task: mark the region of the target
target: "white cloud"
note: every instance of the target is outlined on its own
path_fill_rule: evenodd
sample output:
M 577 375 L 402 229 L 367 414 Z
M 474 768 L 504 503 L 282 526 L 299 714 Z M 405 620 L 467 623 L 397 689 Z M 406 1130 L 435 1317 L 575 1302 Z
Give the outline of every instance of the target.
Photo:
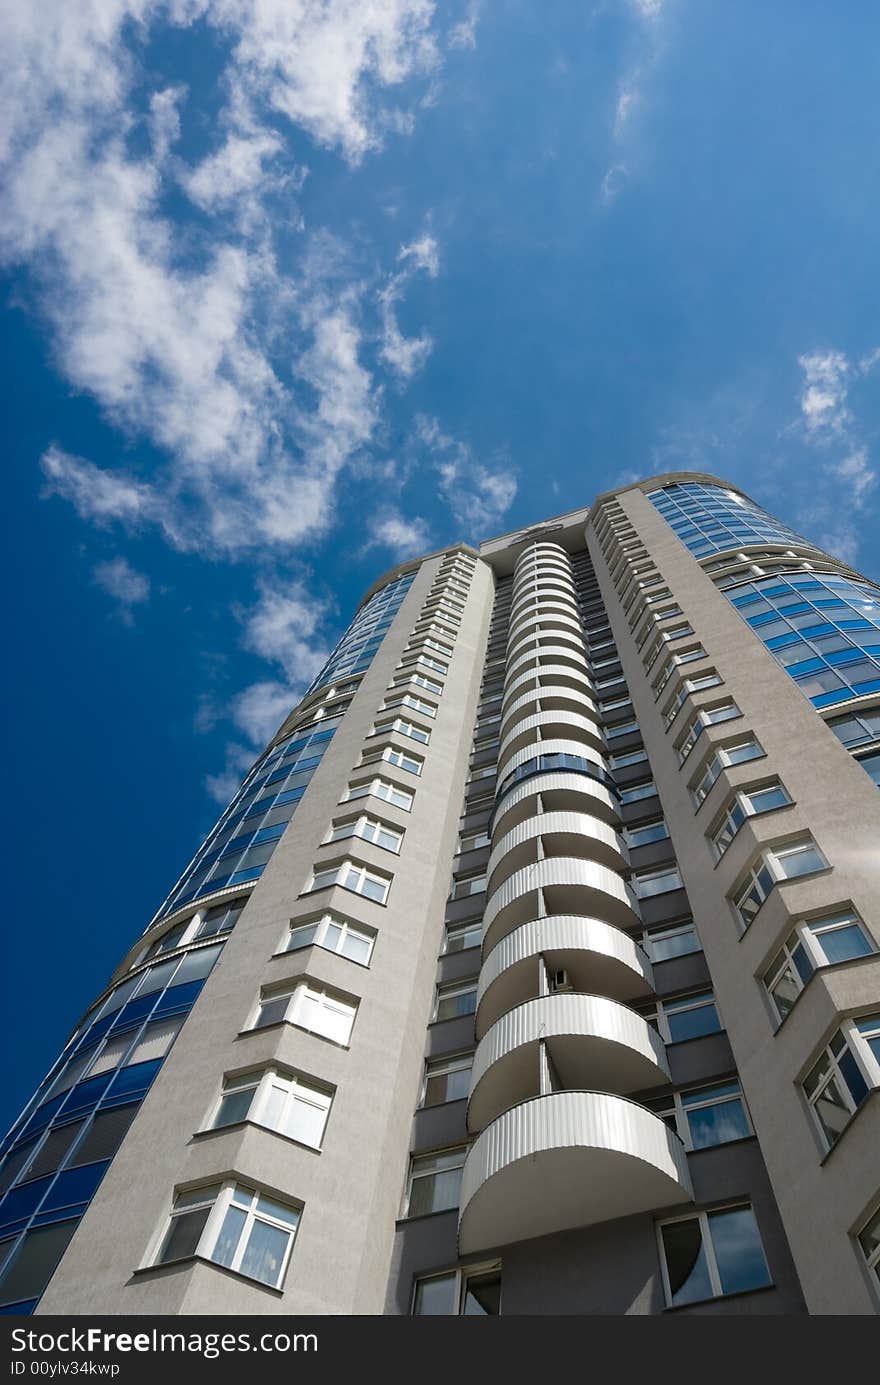
M 263 746 L 277 731 L 298 700 L 288 685 L 275 681 L 265 680 L 249 686 L 236 696 L 231 707 L 232 719 L 255 746 Z
M 609 167 L 603 178 L 601 186 L 601 196 L 603 201 L 607 203 L 613 201 L 622 190 L 628 181 L 628 172 L 625 165 L 621 163 L 616 163 Z
M 53 445 L 42 455 L 41 464 L 46 479 L 44 494 L 57 494 L 71 502 L 81 517 L 104 527 L 114 520 L 131 529 L 147 523 L 166 524 L 164 503 L 150 485 L 120 473 L 107 472 L 89 461 L 70 454 Z M 174 541 L 174 533 L 169 529 L 166 535 Z
M 113 423 L 156 444 L 169 458 L 150 499 L 123 476 L 75 478 L 69 465 L 55 487 L 104 519 L 132 517 L 120 494 L 135 487 L 139 520 L 157 523 L 181 545 L 233 556 L 268 545 L 283 548 L 320 532 L 332 518 L 338 470 L 372 436 L 379 393 L 359 359 L 358 283 L 326 285 L 312 278 L 307 248 L 299 276 L 278 266 L 262 199 L 294 191 L 303 174 L 289 156 L 279 127 L 287 117 L 317 140 L 356 162 L 400 122 L 386 107 L 386 93 L 436 64 L 431 0 L 262 0 L 258 6 L 216 0 L 47 0 L 42 5 L 7 7 L 0 17 L 6 61 L 0 74 L 0 161 L 4 166 L 2 259 L 31 266 L 53 334 L 57 362 L 74 386 L 93 395 Z M 217 83 L 227 102 L 215 121 L 222 138 L 193 170 L 168 157 L 179 137 L 184 88 L 159 82 L 144 94 L 151 152 L 136 156 L 129 141 L 140 86 L 154 74 L 140 69 L 130 34 L 143 41 L 162 25 L 188 26 L 198 20 L 212 32 L 222 59 Z M 174 220 L 160 200 L 170 167 L 201 207 L 215 214 L 210 233 Z M 391 333 L 387 364 L 400 375 L 411 374 L 427 350 L 427 340 L 396 341 Z M 97 504 L 100 486 L 114 494 L 114 504 Z M 346 394 L 350 407 L 340 429 L 340 407 Z
M 851 372 L 849 363 L 844 353 L 833 350 L 799 355 L 798 362 L 804 373 L 804 382 L 800 398 L 802 419 L 808 435 L 812 437 L 833 434 L 840 435 L 851 421 L 851 415 L 847 407 L 848 381 Z
M 319 634 L 328 613 L 326 605 L 307 592 L 301 581 L 263 580 L 258 584 L 259 598 L 255 606 L 244 613 L 244 646 L 284 670 L 292 688 L 303 690 L 326 660 L 329 652 Z
M 212 799 L 224 807 L 229 803 L 241 784 L 254 759 L 254 747 L 248 748 L 237 743 L 229 743 L 226 748 L 225 765 L 217 774 L 206 776 L 205 786 Z
M 476 32 L 482 6 L 481 0 L 469 0 L 464 17 L 449 30 L 448 46 L 453 49 L 476 49 Z
M 860 447 L 832 466 L 833 473 L 849 485 L 853 502 L 858 509 L 863 503 L 868 493 L 876 483 L 877 475 L 870 467 L 867 448 Z
M 366 546 L 367 549 L 379 546 L 388 547 L 399 560 L 425 553 L 429 550 L 430 542 L 428 527 L 424 519 L 417 517 L 407 519 L 397 511 L 386 511 L 374 517 L 370 523 L 371 538 Z
M 401 298 L 408 279 L 416 272 L 423 271 L 433 278 L 439 271 L 439 248 L 435 238 L 426 233 L 421 238 L 401 248 L 397 259 L 404 264 L 399 272 L 391 276 L 377 295 L 382 323 L 381 358 L 400 379 L 407 380 L 423 366 L 433 346 L 432 339 L 425 332 L 414 338 L 405 338 L 400 329 L 394 306 Z
M 150 582 L 147 576 L 135 570 L 124 557 L 119 556 L 114 559 L 97 564 L 94 570 L 94 582 L 118 603 L 120 617 L 126 625 L 133 623 L 132 607 L 145 603 L 149 600 L 150 590 Z
M 150 98 L 149 128 L 154 160 L 158 166 L 164 164 L 172 147 L 180 137 L 181 127 L 180 116 L 178 107 L 186 96 L 187 88 L 182 85 L 176 85 L 153 93 Z
M 439 478 L 439 492 L 466 536 L 481 540 L 491 536 L 515 498 L 517 482 L 509 467 L 503 465 L 493 468 L 475 458 L 469 446 L 443 433 L 437 420 L 418 416 L 414 440 L 420 452 L 427 455 Z

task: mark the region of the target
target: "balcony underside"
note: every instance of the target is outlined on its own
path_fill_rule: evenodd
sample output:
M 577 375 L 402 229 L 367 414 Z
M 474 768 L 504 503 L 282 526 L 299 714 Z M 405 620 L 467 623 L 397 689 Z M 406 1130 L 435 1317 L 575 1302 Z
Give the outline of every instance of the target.
M 685 1153 L 679 1139 L 651 1112 L 619 1097 L 596 1091 L 563 1091 L 536 1097 L 504 1113 L 481 1134 L 468 1153 L 462 1179 L 458 1252 L 464 1254 L 667 1207 L 693 1198 Z

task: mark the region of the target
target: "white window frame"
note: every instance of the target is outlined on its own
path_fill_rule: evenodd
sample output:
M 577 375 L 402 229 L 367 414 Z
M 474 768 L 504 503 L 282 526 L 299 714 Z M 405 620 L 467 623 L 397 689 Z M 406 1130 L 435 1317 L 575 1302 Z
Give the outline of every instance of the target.
M 297 1028 L 345 1048 L 350 1046 L 351 1034 L 357 1014 L 358 1000 L 304 978 L 287 988 L 261 992 L 248 1031 L 269 1027 L 276 1023 L 288 1023 Z M 316 1002 L 321 1010 L 326 1009 L 338 1014 L 344 1013 L 348 1022 L 348 1037 L 343 1041 L 301 1022 L 308 1013 L 305 1009 L 306 1002 Z M 269 1025 L 259 1025 L 258 1020 L 263 1006 L 283 999 L 287 1001 L 284 1014 Z
M 655 927 L 647 928 L 643 931 L 642 944 L 652 963 L 657 964 L 667 960 L 673 960 L 680 956 L 692 955 L 703 950 L 693 918 Z M 656 957 L 654 951 L 655 943 L 667 938 L 686 937 L 691 935 L 696 939 L 696 947 L 690 948 L 682 952 L 673 952 L 667 957 Z
M 370 749 L 363 752 L 361 758 L 362 766 L 379 761 L 385 762 L 414 775 L 420 777 L 425 763 L 424 758 L 408 753 L 401 748 L 391 745 L 386 745 L 379 749 Z
M 729 897 L 735 917 L 742 932 L 747 931 L 762 906 L 776 885 L 815 875 L 829 868 L 827 860 L 810 834 L 804 834 L 796 839 L 775 845 L 767 845 L 753 862 L 741 884 L 736 887 Z M 780 862 L 806 848 L 812 848 L 822 863 L 814 869 L 791 876 L 786 874 Z M 746 917 L 741 908 L 751 895 L 758 902 L 752 917 Z
M 294 953 L 310 946 L 316 946 L 334 953 L 358 965 L 369 966 L 376 937 L 376 932 L 362 924 L 328 911 L 316 918 L 299 918 L 291 920 L 284 934 L 278 955 Z M 365 958 L 352 955 L 344 949 L 348 939 L 353 937 L 368 945 Z M 293 936 L 297 931 L 314 928 L 315 936 L 310 940 L 293 945 Z M 331 931 L 338 936 L 328 939 Z
M 430 679 L 421 674 L 414 673 L 393 678 L 392 687 L 400 687 L 410 683 L 423 688 L 434 695 L 439 696 L 444 692 L 444 685 L 436 680 Z
M 453 999 L 458 996 L 473 994 L 476 999 L 478 980 L 476 976 L 452 981 L 438 984 L 435 988 L 434 1004 L 431 1023 L 446 1022 L 450 1020 L 466 1018 L 476 1009 L 459 1014 L 444 1016 L 440 1016 L 440 1008 L 444 1000 Z
M 484 828 L 461 834 L 459 840 L 456 854 L 462 854 L 487 847 L 491 845 L 491 837 L 488 831 Z
M 742 713 L 733 699 L 729 699 L 710 708 L 700 709 L 689 722 L 683 736 L 675 745 L 679 766 L 683 766 L 702 732 L 708 726 L 721 724 L 741 717 Z
M 635 849 L 643 845 L 651 845 L 658 841 L 669 840 L 670 836 L 668 826 L 664 817 L 660 817 L 624 828 L 623 834 L 626 845 L 631 849 Z M 647 841 L 643 842 L 637 840 L 640 834 L 658 827 L 664 829 L 656 836 L 650 837 Z
M 399 856 L 404 836 L 404 830 L 373 815 L 364 813 L 354 818 L 340 819 L 332 823 L 329 835 L 325 839 L 325 845 L 357 838 Z M 383 835 L 387 840 L 382 840 Z
M 790 1010 L 782 1011 L 774 995 L 780 982 L 787 976 L 799 996 L 815 972 L 839 964 L 826 956 L 822 948 L 821 939 L 824 934 L 855 928 L 860 932 L 869 949 L 863 956 L 875 955 L 878 949 L 875 942 L 858 913 L 853 908 L 846 908 L 830 913 L 798 921 L 763 972 L 761 980 L 781 1024 Z M 799 952 L 810 970 L 810 974 L 805 980 L 798 959 Z
M 482 915 L 468 919 L 462 920 L 447 924 L 441 955 L 452 955 L 467 950 L 473 947 L 481 946 L 484 932 Z M 473 932 L 480 932 L 479 942 L 469 943 L 459 947 L 449 947 L 450 938 L 461 934 L 466 936 Z
M 486 1264 L 461 1266 L 414 1276 L 410 1316 L 423 1316 L 415 1313 L 416 1304 L 420 1285 L 431 1280 L 453 1279 L 452 1297 L 457 1306 L 455 1316 L 462 1316 L 469 1281 L 497 1273 L 500 1278 L 502 1266 L 500 1259 Z
M 463 1169 L 468 1147 L 463 1145 L 430 1151 L 411 1156 L 409 1165 L 403 1217 L 431 1215 L 436 1211 L 448 1211 L 458 1207 L 458 1200 L 447 1207 L 424 1213 L 410 1213 L 414 1183 L 423 1178 L 432 1178 L 440 1174 Z M 442 1169 L 427 1170 L 423 1173 L 419 1172 L 417 1166 L 429 1159 L 453 1155 L 460 1156 L 460 1163 L 451 1164 L 447 1167 Z
M 428 668 L 445 676 L 449 670 L 448 664 L 429 656 L 418 650 L 408 648 L 401 659 L 399 667 L 404 668 L 411 664 L 421 664 Z
M 377 870 L 351 858 L 346 857 L 341 860 L 313 867 L 310 882 L 302 894 L 308 894 L 314 891 L 337 887 L 348 890 L 374 903 L 386 905 L 393 877 Z M 368 882 L 381 887 L 382 891 L 381 897 L 365 891 L 363 887 Z M 329 878 L 334 871 L 334 878 Z
M 666 705 L 661 714 L 663 718 L 665 729 L 669 730 L 682 707 L 691 694 L 722 685 L 723 680 L 714 669 L 699 677 L 685 679 L 670 702 Z
M 410 693 L 406 693 L 401 696 L 397 696 L 387 699 L 382 710 L 391 710 L 395 708 L 406 708 L 423 715 L 433 720 L 436 716 L 438 706 Z
M 252 1123 L 312 1149 L 321 1150 L 335 1091 L 331 1088 L 322 1087 L 294 1072 L 285 1072 L 276 1066 L 272 1065 L 232 1077 L 224 1077 L 220 1093 L 212 1109 L 206 1130 L 221 1130 L 240 1123 Z M 298 1102 L 307 1105 L 323 1112 L 324 1117 L 317 1143 L 290 1134 L 283 1126 Z M 217 1124 L 225 1097 L 235 1092 L 251 1089 L 254 1093 L 247 1113 L 236 1121 Z M 284 1103 L 281 1122 L 277 1125 L 270 1124 L 268 1119 L 271 1096 L 273 1089 L 284 1093 Z
M 765 753 L 755 735 L 749 734 L 725 745 L 716 745 L 702 766 L 700 774 L 690 783 L 689 790 L 695 809 L 701 807 L 722 772 L 741 764 L 751 763 L 764 757 Z M 731 753 L 746 747 L 755 749 L 757 753 L 741 759 L 731 759 Z
M 720 860 L 733 843 L 738 832 L 748 818 L 764 815 L 791 806 L 793 801 L 781 780 L 775 778 L 765 782 L 737 789 L 725 804 L 721 816 L 713 825 L 707 835 L 715 860 Z M 768 808 L 755 808 L 753 802 L 755 796 L 771 789 L 779 790 L 785 797 L 785 802 L 776 804 Z
M 363 798 L 372 796 L 405 812 L 410 812 L 414 799 L 413 791 L 406 789 L 392 781 L 379 776 L 375 776 L 370 779 L 356 780 L 349 783 L 345 797 L 340 801 L 344 803 L 357 801 Z
M 432 1078 L 447 1076 L 457 1072 L 471 1072 L 473 1067 L 474 1049 L 454 1054 L 442 1054 L 425 1060 L 422 1087 L 419 1102 L 419 1109 L 431 1109 L 448 1104 L 450 1101 L 466 1099 L 461 1097 L 444 1097 L 443 1101 L 427 1103 L 428 1085 Z
M 697 1038 L 709 1037 L 713 1034 L 724 1032 L 724 1025 L 715 994 L 711 987 L 703 987 L 697 990 L 658 1000 L 644 1016 L 656 1015 L 658 1031 L 667 1045 L 690 1042 Z M 707 1034 L 681 1038 L 674 1038 L 668 1022 L 668 1012 L 676 1014 L 691 1010 L 706 1008 L 713 1005 L 718 1021 L 718 1029 L 709 1030 Z
M 376 719 L 371 735 L 385 735 L 396 733 L 407 737 L 421 744 L 426 745 L 430 742 L 430 730 L 397 715 L 390 720 Z
M 622 806 L 645 799 L 656 796 L 658 792 L 653 777 L 647 780 L 618 788 L 618 794 Z
M 676 863 L 633 873 L 630 883 L 637 898 L 641 900 L 660 896 L 674 891 L 683 888 L 683 883 L 679 869 Z M 642 894 L 641 887 L 644 882 L 665 876 L 674 876 L 678 882 L 664 889 Z
M 650 1100 L 647 1104 L 649 1109 L 661 1119 L 671 1115 L 674 1120 L 675 1130 L 687 1152 L 693 1152 L 697 1149 L 714 1148 L 754 1136 L 754 1131 L 744 1094 L 738 1077 L 732 1076 L 670 1093 L 666 1096 Z M 695 1147 L 688 1117 L 689 1111 L 730 1104 L 740 1101 L 748 1133 L 736 1137 L 736 1140 L 719 1141 Z M 735 1084 L 736 1090 L 725 1095 L 711 1097 L 712 1092 Z M 688 1103 L 684 1098 L 692 1098 Z
M 844 1130 L 832 1141 L 815 1108 L 828 1086 L 835 1081 L 849 1111 L 850 1122 L 872 1092 L 880 1088 L 880 1064 L 857 1027 L 872 1019 L 876 1021 L 876 1028 L 880 1033 L 880 1012 L 878 1014 L 845 1019 L 830 1040 L 811 1063 L 801 1082 L 802 1090 L 813 1120 L 826 1149 L 830 1151 L 839 1140 Z M 845 1050 L 850 1054 L 868 1091 L 861 1101 L 856 1100 L 849 1086 L 848 1079 L 839 1062 Z M 815 1071 L 824 1061 L 827 1065 L 827 1070 L 817 1083 L 813 1091 L 809 1093 L 807 1086 Z
M 247 1186 L 230 1180 L 204 1188 L 203 1202 L 187 1202 L 175 1213 L 175 1205 L 181 1197 L 189 1199 L 198 1193 L 199 1189 L 176 1194 L 149 1263 L 155 1265 L 180 1263 L 180 1260 L 163 1260 L 161 1256 L 175 1220 L 206 1205 L 211 1208 L 194 1251 L 182 1259 L 201 1258 L 242 1276 L 252 1283 L 264 1284 L 271 1288 L 280 1289 L 286 1276 L 302 1212 L 302 1204 L 284 1204 Z M 275 1227 L 288 1235 L 287 1246 L 275 1283 L 257 1279 L 240 1269 L 253 1226 L 258 1221 Z M 228 1267 L 213 1258 L 227 1212 L 232 1205 L 247 1213 L 232 1262 Z M 286 1206 L 297 1218 L 293 1225 L 258 1208 L 261 1196 L 272 1203 Z
M 656 1223 L 659 1256 L 664 1297 L 668 1307 L 674 1307 L 662 1234 L 662 1227 L 676 1223 L 695 1220 L 699 1222 L 702 1241 L 712 1292 L 712 1300 L 725 1297 L 710 1228 L 710 1219 L 713 1214 L 749 1208 L 754 1219 L 767 1273 L 767 1287 L 771 1286 L 772 1282 L 759 1222 L 750 1201 L 728 1204 L 671 1218 L 664 1218 Z M 757 1290 L 745 1290 L 752 1293 Z
M 873 1249 L 869 1249 L 870 1239 L 875 1239 L 872 1235 L 873 1229 L 880 1221 L 880 1206 L 873 1211 L 854 1235 L 871 1280 L 874 1291 L 880 1294 L 880 1231 L 876 1237 L 877 1243 Z

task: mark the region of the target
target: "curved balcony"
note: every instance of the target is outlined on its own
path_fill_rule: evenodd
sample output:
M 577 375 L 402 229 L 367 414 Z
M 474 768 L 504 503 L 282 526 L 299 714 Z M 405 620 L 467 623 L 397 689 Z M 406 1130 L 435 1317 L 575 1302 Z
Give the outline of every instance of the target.
M 506 1112 L 484 1130 L 468 1151 L 462 1177 L 459 1224 L 459 1253 L 463 1254 L 670 1206 L 693 1198 L 685 1151 L 680 1140 L 657 1116 L 632 1102 L 607 1093 L 581 1090 L 549 1093 L 526 1101 Z
M 612 826 L 585 812 L 558 812 L 541 812 L 513 826 L 502 835 L 493 834 L 494 843 L 487 866 L 488 889 L 493 891 L 514 872 L 541 859 L 551 859 L 557 856 L 574 857 L 597 861 L 615 871 L 625 870 L 629 864 L 628 851 L 622 839 Z
M 572 571 L 569 557 L 565 550 L 557 546 L 553 548 L 547 546 L 540 549 L 530 548 L 523 551 L 516 561 L 514 573 L 514 581 L 520 576 L 538 570 L 552 566 L 556 566 L 562 569 L 566 574 L 571 575 Z
M 500 733 L 503 738 L 527 718 L 544 713 L 554 713 L 559 717 L 572 716 L 587 716 L 598 726 L 601 720 L 599 710 L 594 702 L 580 692 L 562 685 L 533 688 L 524 692 L 502 710 Z
M 492 816 L 492 831 L 507 808 L 507 796 L 515 786 L 547 773 L 564 773 L 594 780 L 601 784 L 611 796 L 615 807 L 619 802 L 619 796 L 612 777 L 600 756 L 586 754 L 583 747 L 577 747 L 576 752 L 570 747 L 559 750 L 552 749 L 553 743 L 548 743 L 552 746 L 549 752 L 542 751 L 531 756 L 522 756 L 517 751 L 515 767 L 505 774 L 496 788 L 496 803 Z M 537 753 L 540 742 L 533 747 Z
M 508 629 L 508 649 L 512 648 L 521 638 L 530 633 L 544 633 L 557 629 L 573 633 L 583 644 L 584 638 L 576 606 L 566 609 L 541 603 L 511 619 Z
M 670 1080 L 664 1044 L 658 1033 L 635 1011 L 601 994 L 557 993 L 529 1000 L 504 1013 L 479 1040 L 474 1057 L 467 1116 L 468 1129 L 477 1132 L 504 1111 L 540 1092 L 540 1043 L 545 1044 L 560 1087 L 567 1090 L 592 1087 L 621 1095 L 667 1084 Z
M 550 601 L 559 602 L 578 610 L 575 584 L 572 579 L 555 575 L 551 577 L 535 577 L 528 581 L 521 582 L 517 591 L 512 597 L 509 615 L 513 619 L 522 611 L 529 609 L 537 602 Z
M 505 791 L 497 801 L 490 829 L 495 834 L 506 833 L 519 823 L 532 818 L 540 812 L 581 812 L 598 817 L 615 827 L 619 822 L 619 811 L 616 800 L 610 790 L 600 778 L 560 769 L 541 771 L 522 779 Z
M 507 682 L 512 682 L 515 674 L 528 668 L 542 670 L 552 665 L 563 665 L 574 669 L 584 678 L 590 681 L 590 671 L 585 655 L 571 646 L 553 643 L 526 647 L 507 663 L 506 676 Z
M 523 747 L 564 740 L 597 752 L 600 756 L 605 754 L 607 749 L 604 736 L 598 725 L 590 718 L 579 713 L 542 710 L 526 718 L 501 737 L 498 754 L 498 775 L 502 776 L 508 764 L 512 764 L 517 754 Z
M 530 691 L 538 692 L 545 687 L 554 690 L 560 690 L 567 695 L 573 691 L 587 701 L 592 701 L 594 694 L 593 685 L 587 676 L 568 666 L 551 664 L 521 672 L 508 680 L 504 688 L 503 701 L 504 715 L 512 702 Z
M 586 656 L 586 648 L 582 634 L 578 628 L 565 629 L 560 626 L 549 629 L 529 629 L 508 639 L 507 658 L 512 662 L 526 649 L 542 649 L 549 644 L 570 649 Z
M 478 1040 L 507 1011 L 539 996 L 542 965 L 553 973 L 564 969 L 575 992 L 599 994 L 622 1002 L 650 995 L 654 989 L 651 962 L 642 946 L 623 932 L 599 919 L 570 915 L 552 915 L 526 923 L 502 939 L 485 958 L 479 978 L 475 1027 Z
M 564 735 L 539 739 L 534 736 L 511 753 L 503 773 L 499 773 L 499 779 L 501 783 L 520 766 L 538 757 L 556 754 L 570 754 L 578 757 L 592 759 L 601 771 L 608 773 L 603 751 L 591 750 L 583 741 Z
M 596 915 L 617 926 L 627 928 L 638 927 L 640 923 L 635 896 L 618 874 L 599 863 L 571 857 L 550 857 L 515 872 L 488 896 L 484 917 L 484 950 L 487 954 L 502 938 L 525 922 L 551 914 L 567 914 Z

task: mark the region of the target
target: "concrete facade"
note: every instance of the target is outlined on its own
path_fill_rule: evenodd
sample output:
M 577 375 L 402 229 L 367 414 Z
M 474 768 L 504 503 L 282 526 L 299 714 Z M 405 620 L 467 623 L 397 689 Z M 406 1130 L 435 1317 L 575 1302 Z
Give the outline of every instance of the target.
M 880 692 L 817 710 L 733 605 L 728 594 L 756 572 L 853 572 L 809 545 L 737 544 L 710 562 L 691 553 L 650 498 L 663 486 L 727 484 L 689 472 L 639 482 L 535 528 L 406 563 L 376 581 L 364 603 L 402 578 L 413 579 L 258 880 L 198 899 L 200 909 L 236 895 L 248 900 L 100 1181 L 41 1296 L 33 1271 L 11 1279 L 38 1314 L 408 1314 L 414 1311 L 519 1314 L 877 1314 L 879 1278 L 859 1237 L 880 1205 L 880 1052 L 875 1075 L 867 1016 L 880 1016 L 880 807 L 877 786 L 826 722 L 837 712 L 880 705 Z M 168 1255 L 169 1218 L 188 1196 L 235 1185 L 299 1217 L 283 1273 L 222 1263 L 213 1219 L 186 1255 Z M 247 1118 L 211 1128 L 224 1083 L 269 1069 L 333 1094 L 319 1149 Z M 845 910 L 859 918 L 864 951 L 812 969 L 782 1022 L 762 977 L 794 928 Z M 868 1038 L 852 1039 L 866 1086 L 830 1143 L 803 1089 L 824 1049 L 861 1022 Z M 357 1011 L 345 1045 L 286 1019 L 253 1028 L 257 1005 L 304 981 Z M 812 839 L 823 867 L 774 884 L 746 929 L 733 903 L 762 854 Z M 5 1143 L 12 1211 L 21 1211 L 35 1182 L 28 1163 L 62 1138 L 63 1103 L 43 1137 L 22 1119 Z M 285 952 L 288 929 L 328 913 L 376 935 L 368 966 L 316 942 Z M 709 839 L 733 794 L 779 780 L 790 802 L 742 820 L 720 858 Z M 313 871 L 346 858 L 392 881 L 384 903 L 337 884 L 310 889 Z M 193 902 L 157 918 L 113 973 L 116 986 L 145 968 L 144 948 L 193 915 Z M 715 750 L 753 736 L 761 755 L 722 767 L 698 806 L 691 789 Z M 333 827 L 360 813 L 403 834 L 398 853 L 357 835 L 327 841 Z M 332 694 L 319 679 L 273 740 L 283 746 Z M 414 795 L 410 806 L 346 792 L 373 774 Z M 682 740 L 693 717 L 731 702 L 737 712 Z M 394 713 L 426 731 L 429 741 L 373 726 Z M 380 747 L 421 760 L 420 774 L 374 756 Z M 690 1127 L 687 1104 L 717 1101 L 707 1125 Z M 32 1127 L 55 1089 L 46 1083 L 26 1115 Z M 752 1237 L 748 1254 L 724 1236 L 732 1225 Z M 13 1223 L 27 1242 L 42 1222 Z

